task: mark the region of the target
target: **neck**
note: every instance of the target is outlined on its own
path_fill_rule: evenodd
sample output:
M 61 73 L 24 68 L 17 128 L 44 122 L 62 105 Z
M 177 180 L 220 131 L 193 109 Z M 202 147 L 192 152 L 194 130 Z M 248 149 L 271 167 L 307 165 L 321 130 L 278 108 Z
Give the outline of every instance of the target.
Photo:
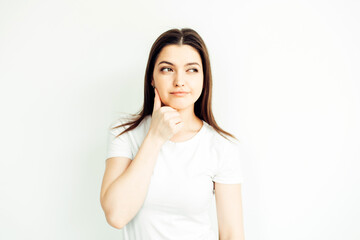
M 176 109 L 179 113 L 181 118 L 184 123 L 184 127 L 182 128 L 180 132 L 195 131 L 199 129 L 200 122 L 202 125 L 202 121 L 196 116 L 194 111 L 194 107 L 188 107 L 190 108 L 182 109 Z

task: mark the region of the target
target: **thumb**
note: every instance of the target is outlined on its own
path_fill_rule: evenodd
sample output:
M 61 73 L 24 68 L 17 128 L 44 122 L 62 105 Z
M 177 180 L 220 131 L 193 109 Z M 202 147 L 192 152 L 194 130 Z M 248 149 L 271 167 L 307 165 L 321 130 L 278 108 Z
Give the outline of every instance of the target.
M 159 109 L 160 107 L 161 109 L 161 100 L 160 98 L 157 90 L 155 86 L 154 90 L 155 92 L 154 104 L 153 108 L 153 112 Z

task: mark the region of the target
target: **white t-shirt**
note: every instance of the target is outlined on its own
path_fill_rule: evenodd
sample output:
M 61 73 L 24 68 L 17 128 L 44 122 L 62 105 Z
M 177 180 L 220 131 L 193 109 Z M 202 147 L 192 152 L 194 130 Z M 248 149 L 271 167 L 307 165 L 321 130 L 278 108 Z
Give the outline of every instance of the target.
M 123 228 L 124 240 L 218 240 L 211 223 L 209 209 L 213 196 L 213 182 L 229 184 L 243 183 L 240 143 L 231 142 L 220 135 L 207 123 L 203 120 L 203 125 L 199 132 L 190 139 L 182 142 L 173 142 L 169 140 L 161 147 L 153 172 L 145 201 L 135 217 Z M 152 115 L 148 115 L 136 128 L 116 138 L 117 135 L 129 126 L 114 129 L 109 131 L 107 158 L 120 156 L 134 159 L 149 129 Z M 127 116 L 123 116 L 110 125 L 111 127 L 118 126 L 125 122 Z

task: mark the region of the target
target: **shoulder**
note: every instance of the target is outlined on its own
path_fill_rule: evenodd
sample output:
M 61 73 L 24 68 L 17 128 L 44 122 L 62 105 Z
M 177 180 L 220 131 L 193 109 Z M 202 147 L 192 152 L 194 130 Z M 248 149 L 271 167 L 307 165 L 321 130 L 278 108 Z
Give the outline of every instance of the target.
M 121 126 L 122 125 L 129 122 L 133 121 L 136 119 L 138 119 L 139 115 L 137 115 L 126 113 L 120 113 L 118 117 L 113 121 L 111 122 L 109 126 L 109 130 L 114 134 L 119 134 L 131 126 L 129 123 L 129 125 Z M 151 121 L 151 116 L 146 116 L 135 129 L 133 129 L 127 132 L 127 134 L 131 133 L 140 132 L 138 131 L 143 132 L 146 127 L 147 129 L 147 127 Z
M 211 139 L 214 143 L 219 144 L 222 146 L 230 146 L 235 144 L 235 146 L 238 142 L 237 140 L 231 137 L 224 134 L 222 135 L 218 132 L 210 125 L 208 123 L 204 122 L 205 124 L 207 134 L 207 138 Z M 223 137 L 226 136 L 227 138 Z
M 228 138 L 226 138 L 215 130 L 212 126 L 205 122 L 206 132 L 206 139 L 211 142 L 211 144 L 214 150 L 224 152 L 222 151 L 233 150 L 235 147 L 236 149 L 239 145 L 239 142 L 235 139 L 232 138 L 232 137 L 225 135 Z
M 112 133 L 117 134 L 118 134 L 123 131 L 127 129 L 130 125 L 128 125 L 120 127 L 119 126 L 128 122 L 132 120 L 133 120 L 133 115 L 132 115 L 128 113 L 120 113 L 116 119 L 112 121 L 109 125 L 109 129 Z

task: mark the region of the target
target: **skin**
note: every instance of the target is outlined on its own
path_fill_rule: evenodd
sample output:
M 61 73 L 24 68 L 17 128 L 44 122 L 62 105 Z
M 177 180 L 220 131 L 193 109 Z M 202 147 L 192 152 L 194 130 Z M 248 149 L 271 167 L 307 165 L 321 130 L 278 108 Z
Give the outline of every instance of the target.
M 159 54 L 154 66 L 153 76 L 151 84 L 155 87 L 161 101 L 161 105 L 170 107 L 178 112 L 180 118 L 176 123 L 182 122 L 183 126 L 172 136 L 171 141 L 184 141 L 190 138 L 200 130 L 203 123 L 194 113 L 194 104 L 200 97 L 203 87 L 203 74 L 201 57 L 197 50 L 188 45 L 168 45 L 163 48 Z M 176 96 L 171 93 L 176 91 L 185 91 L 189 93 L 184 96 Z M 190 65 L 186 64 L 194 63 Z
M 187 45 L 179 46 L 171 45 L 163 48 L 158 57 L 154 70 L 152 85 L 157 86 L 154 90 L 155 94 L 151 125 L 148 133 L 133 160 L 125 157 L 112 157 L 107 160 L 101 191 L 101 204 L 110 225 L 116 228 L 121 229 L 137 214 L 145 199 L 158 154 L 162 145 L 169 139 L 173 141 L 185 141 L 201 128 L 203 123 L 194 113 L 194 104 L 200 96 L 203 86 L 202 62 L 200 56 L 195 49 Z M 219 233 L 219 240 L 244 240 L 244 232 L 242 218 L 241 184 L 226 184 L 214 183 Z M 190 93 L 184 97 L 176 97 L 170 92 L 184 90 Z M 189 62 L 196 62 L 200 65 L 185 66 Z M 173 64 L 163 63 L 159 66 L 160 61 L 167 61 Z M 198 69 L 197 73 L 194 68 Z
M 150 135 L 155 136 L 163 142 L 170 137 L 173 136 L 170 140 L 175 141 L 190 139 L 189 135 L 193 135 L 202 127 L 202 121 L 194 114 L 194 103 L 197 101 L 201 94 L 203 86 L 202 62 L 199 54 L 193 47 L 186 45 L 168 45 L 162 49 L 155 64 L 152 85 L 156 87 L 154 90 L 155 94 L 152 125 L 150 128 Z M 214 182 L 217 216 L 220 240 L 244 240 L 244 234 L 242 204 L 241 184 L 223 184 Z M 186 91 L 190 93 L 183 97 L 177 97 L 170 93 L 174 91 Z M 195 62 L 199 64 L 188 65 L 186 64 Z M 161 63 L 163 61 L 173 63 Z

